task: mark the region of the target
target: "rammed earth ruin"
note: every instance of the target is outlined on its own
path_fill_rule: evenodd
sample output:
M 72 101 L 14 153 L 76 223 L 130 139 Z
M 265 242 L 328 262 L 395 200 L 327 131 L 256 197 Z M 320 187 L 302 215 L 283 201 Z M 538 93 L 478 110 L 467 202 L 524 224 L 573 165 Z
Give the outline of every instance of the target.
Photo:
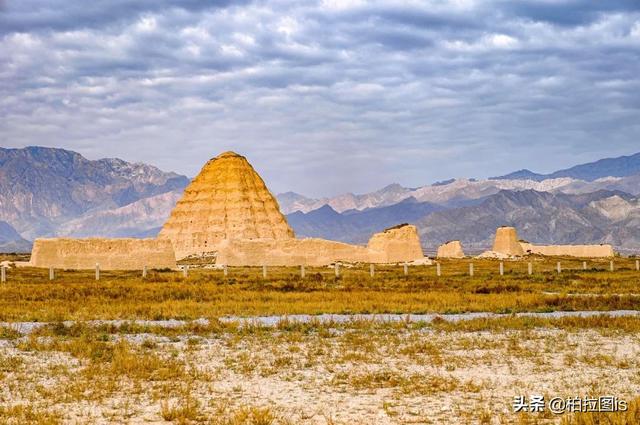
M 235 266 L 280 265 L 284 266 L 301 265 L 316 266 L 330 264 L 337 261 L 351 262 L 390 263 L 418 260 L 424 258 L 416 227 L 408 224 L 373 235 L 366 247 L 320 239 L 297 239 L 280 210 L 277 201 L 258 174 L 244 157 L 233 152 L 225 152 L 207 163 L 187 188 L 159 234 L 158 239 L 170 240 L 179 259 L 192 256 L 203 256 L 213 252 L 217 263 Z
M 389 263 L 414 262 L 424 258 L 417 230 L 413 225 L 403 224 L 373 235 L 365 247 L 316 238 L 297 239 L 282 213 L 276 200 L 258 174 L 244 157 L 233 152 L 226 152 L 207 162 L 198 175 L 186 189 L 156 239 L 70 239 L 56 238 L 35 240 L 30 265 L 37 267 L 49 267 L 73 269 L 90 269 L 99 264 L 102 269 L 176 268 L 176 261 L 189 257 L 212 258 L 218 264 L 234 266 L 253 266 L 268 265 L 291 266 L 298 265 L 321 266 L 336 262 Z M 502 255 L 521 256 L 530 253 L 546 255 L 571 255 L 583 257 L 604 257 L 614 255 L 611 245 L 579 246 L 538 246 L 519 241 L 515 228 L 504 227 L 497 230 L 493 251 Z M 464 254 L 459 240 L 442 246 L 438 253 L 440 258 L 463 258 Z
M 590 245 L 537 245 L 524 241 L 519 240 L 516 229 L 512 227 L 505 226 L 497 229 L 492 251 L 510 256 L 522 256 L 528 254 L 535 254 L 549 256 L 568 256 L 584 258 L 602 258 L 613 257 L 615 253 L 612 246 L 608 244 Z
M 176 267 L 176 261 L 188 257 L 214 257 L 216 263 L 237 266 L 279 265 L 284 266 L 303 265 L 318 266 L 341 262 L 392 263 L 416 261 L 424 258 L 416 226 L 401 225 L 373 235 L 365 247 L 315 238 L 297 239 L 280 210 L 277 202 L 261 178 L 245 158 L 233 152 L 226 152 L 207 162 L 198 175 L 187 188 L 156 239 L 139 240 L 133 239 L 39 239 L 35 241 L 30 265 L 41 267 L 91 269 L 98 263 L 103 270 Z

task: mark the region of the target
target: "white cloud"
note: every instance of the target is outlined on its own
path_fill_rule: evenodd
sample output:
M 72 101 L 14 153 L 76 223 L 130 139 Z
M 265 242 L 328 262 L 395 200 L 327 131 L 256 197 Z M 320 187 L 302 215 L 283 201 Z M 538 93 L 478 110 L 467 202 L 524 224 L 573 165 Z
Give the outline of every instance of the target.
M 322 1 L 269 0 L 218 7 L 203 6 L 205 2 L 184 2 L 182 9 L 173 2 L 121 2 L 119 10 L 106 1 L 96 0 L 89 9 L 83 1 L 59 1 L 59 14 L 44 0 L 11 1 L 0 18 L 0 138 L 2 146 L 53 145 L 77 150 L 91 157 L 114 156 L 152 163 L 193 176 L 205 159 L 229 148 L 246 153 L 276 191 L 293 189 L 312 195 L 351 191 L 362 192 L 395 181 L 414 186 L 454 176 L 495 175 L 526 167 L 543 172 L 577 162 L 580 151 L 594 156 L 611 156 L 637 150 L 640 110 L 636 94 L 640 88 L 638 41 L 640 34 L 640 8 L 622 9 L 619 1 L 595 2 L 570 8 L 563 3 L 479 1 Z

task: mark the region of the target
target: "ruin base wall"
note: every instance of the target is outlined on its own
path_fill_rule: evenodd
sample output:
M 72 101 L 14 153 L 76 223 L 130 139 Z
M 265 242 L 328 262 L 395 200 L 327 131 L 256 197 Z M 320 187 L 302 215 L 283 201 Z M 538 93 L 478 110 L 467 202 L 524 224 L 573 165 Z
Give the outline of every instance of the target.
M 521 243 L 522 248 L 525 253 L 535 254 L 549 256 L 567 256 L 585 258 L 604 258 L 613 257 L 615 254 L 613 247 L 607 244 L 599 245 L 536 245 L 528 243 Z
M 101 270 L 140 270 L 145 266 L 150 269 L 176 268 L 176 259 L 170 240 L 124 238 L 118 239 L 108 239 L 96 238 L 82 239 L 50 238 L 35 240 L 29 265 L 35 267 L 65 269 L 94 269 L 98 263 Z
M 359 263 L 388 263 L 409 262 L 423 259 L 424 255 L 421 248 L 416 228 L 412 226 L 406 226 L 396 229 L 389 229 L 373 236 L 367 247 L 314 238 L 302 239 L 278 240 L 271 239 L 239 240 L 227 240 L 219 244 L 216 248 L 216 263 L 234 266 L 296 266 L 300 265 L 317 266 L 329 265 L 336 262 Z

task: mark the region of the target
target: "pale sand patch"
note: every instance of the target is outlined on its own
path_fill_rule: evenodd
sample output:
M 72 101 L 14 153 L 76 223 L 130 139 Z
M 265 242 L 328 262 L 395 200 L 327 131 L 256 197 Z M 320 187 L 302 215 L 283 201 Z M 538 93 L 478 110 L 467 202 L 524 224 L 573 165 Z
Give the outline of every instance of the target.
M 100 399 L 80 396 L 65 398 L 63 393 L 70 383 L 81 380 L 87 360 L 78 360 L 66 353 L 20 349 L 20 340 L 0 343 L 0 359 L 20 358 L 23 364 L 16 369 L 1 372 L 0 407 L 28 403 L 41 409 L 59 411 L 64 423 L 169 423 L 161 417 L 161 401 L 179 404 L 185 392 L 199 402 L 198 411 L 202 419 L 220 418 L 248 406 L 269 408 L 277 418 L 276 423 L 313 424 L 351 424 L 478 423 L 481 412 L 487 412 L 494 423 L 512 423 L 517 420 L 511 408 L 514 396 L 542 394 L 548 397 L 559 396 L 613 395 L 630 400 L 640 392 L 640 338 L 635 335 L 587 330 L 575 331 L 548 329 L 483 332 L 374 329 L 349 329 L 335 332 L 302 334 L 274 330 L 258 335 L 223 334 L 219 336 L 166 338 L 150 335 L 124 337 L 141 350 L 183 363 L 190 372 L 180 379 L 169 382 L 150 380 L 139 382 L 124 377 Z M 544 423 L 556 423 L 559 417 L 535 416 Z M 149 348 L 141 348 L 145 341 L 152 343 Z

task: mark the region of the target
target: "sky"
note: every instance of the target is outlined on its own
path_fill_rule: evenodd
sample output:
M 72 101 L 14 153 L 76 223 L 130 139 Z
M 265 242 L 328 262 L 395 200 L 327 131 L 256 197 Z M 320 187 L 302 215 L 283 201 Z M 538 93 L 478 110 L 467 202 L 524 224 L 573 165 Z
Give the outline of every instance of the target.
M 310 196 L 329 196 L 346 192 L 364 193 L 395 182 L 411 188 L 454 177 L 489 177 L 525 168 L 538 172 L 549 172 L 587 161 L 640 152 L 640 0 L 455 0 L 447 1 L 275 0 L 271 1 L 141 0 L 0 0 L 0 147 L 49 146 L 74 150 L 91 159 L 114 157 L 151 164 L 194 177 L 206 160 L 230 149 L 246 156 L 275 192 L 294 191 Z

